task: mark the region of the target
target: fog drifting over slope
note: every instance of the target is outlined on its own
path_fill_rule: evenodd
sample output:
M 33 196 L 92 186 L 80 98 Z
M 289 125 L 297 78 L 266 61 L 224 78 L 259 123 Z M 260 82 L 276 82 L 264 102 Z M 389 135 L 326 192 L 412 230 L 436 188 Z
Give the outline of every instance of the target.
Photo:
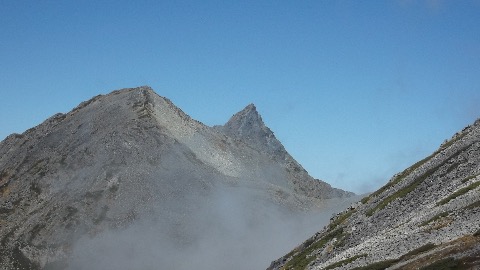
M 329 201 L 320 211 L 295 213 L 284 209 L 254 194 L 252 190 L 233 188 L 219 189 L 207 200 L 196 198 L 187 198 L 200 202 L 194 208 L 182 213 L 174 213 L 170 215 L 158 212 L 140 220 L 121 230 L 107 230 L 92 237 L 82 237 L 74 246 L 70 269 L 229 269 L 265 269 L 271 261 L 290 250 L 325 225 L 334 212 L 339 212 L 350 204 L 344 200 Z M 171 217 L 180 218 L 172 223 Z

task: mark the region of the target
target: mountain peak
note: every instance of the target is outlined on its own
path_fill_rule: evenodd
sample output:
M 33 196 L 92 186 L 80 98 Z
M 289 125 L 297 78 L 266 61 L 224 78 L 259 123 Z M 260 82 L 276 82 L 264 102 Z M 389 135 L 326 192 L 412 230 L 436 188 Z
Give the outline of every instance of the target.
M 236 121 L 237 122 L 244 122 L 244 123 L 249 121 L 252 123 L 257 123 L 260 125 L 264 125 L 263 121 L 254 104 L 252 103 L 251 103 L 244 108 L 244 109 L 233 115 L 226 125 L 234 125 Z
M 264 123 L 254 104 L 250 102 L 244 109 L 233 115 L 227 123 L 223 127 L 223 131 L 230 136 L 246 142 L 258 150 L 264 151 L 270 154 L 276 154 L 276 155 L 285 153 L 285 150 L 282 144 L 275 138 L 274 134 Z
M 225 125 L 226 129 L 234 130 L 241 133 L 246 133 L 253 128 L 265 129 L 266 127 L 263 121 L 254 104 L 251 103 L 244 108 L 244 109 L 233 115 L 230 119 Z
M 258 113 L 256 109 L 256 106 L 252 103 L 251 103 L 245 107 L 242 111 L 251 112 L 253 112 Z
M 135 111 L 139 118 L 146 119 L 154 117 L 157 121 L 162 119 L 164 120 L 181 118 L 185 121 L 193 120 L 193 121 L 202 125 L 201 123 L 191 118 L 167 98 L 159 95 L 150 86 L 146 85 L 132 88 L 126 88 L 114 91 L 104 96 L 108 103 L 118 102 L 122 107 L 132 109 Z M 89 100 L 87 104 L 92 103 Z M 177 120 L 171 120 L 174 122 Z
M 326 183 L 314 180 L 286 151 L 270 129 L 265 126 L 254 105 L 250 104 L 234 116 L 224 127 L 210 128 L 191 118 L 169 100 L 156 94 L 149 86 L 122 89 L 91 98 L 65 114 L 57 114 L 22 134 L 12 135 L 0 143 L 0 269 L 103 269 L 112 264 L 111 259 L 125 254 L 122 243 L 128 241 L 145 251 L 144 240 L 156 236 L 150 243 L 158 252 L 151 263 L 161 269 L 183 269 L 189 267 L 168 254 L 184 254 L 198 246 L 208 246 L 213 242 L 204 235 L 214 236 L 224 231 L 231 235 L 238 235 L 248 229 L 251 234 L 263 237 L 252 239 L 279 249 L 275 253 L 282 250 L 276 242 L 267 242 L 281 235 L 291 235 L 277 231 L 278 221 L 292 216 L 295 223 L 302 214 L 310 221 L 305 210 L 323 211 L 325 199 L 343 197 Z M 226 265 L 200 265 L 202 269 L 231 269 L 237 265 L 249 269 L 259 269 L 257 265 L 244 267 L 244 256 L 239 252 L 229 252 Z M 221 237 L 215 239 L 220 253 L 224 248 L 245 250 L 251 246 L 239 246 L 237 239 Z M 146 268 L 144 256 L 128 258 L 129 268 Z M 232 222 L 231 209 L 236 209 L 235 221 L 242 221 L 240 226 L 229 226 Z M 206 253 L 200 252 L 189 257 L 202 258 Z M 264 254 L 262 247 L 250 254 Z M 250 227 L 260 229 L 252 232 Z M 221 204 L 229 207 L 216 207 Z

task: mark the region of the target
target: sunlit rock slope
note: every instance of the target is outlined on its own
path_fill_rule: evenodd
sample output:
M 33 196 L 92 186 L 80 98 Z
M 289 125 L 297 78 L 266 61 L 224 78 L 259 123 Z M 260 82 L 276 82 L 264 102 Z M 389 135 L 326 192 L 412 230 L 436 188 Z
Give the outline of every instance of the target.
M 480 119 L 472 125 L 467 127 L 440 146 L 436 152 L 394 176 L 386 185 L 334 217 L 329 225 L 283 257 L 272 263 L 269 269 L 438 269 L 480 269 Z
M 233 249 L 222 262 L 199 257 L 196 262 L 192 250 L 206 252 L 205 241 L 216 241 L 210 248 L 227 247 L 225 240 L 234 241 L 249 229 L 278 223 L 276 212 L 282 217 L 324 207 L 326 199 L 350 197 L 352 193 L 333 188 L 326 183 L 312 178 L 288 153 L 263 122 L 255 107 L 251 104 L 234 116 L 225 126 L 209 127 L 192 119 L 168 100 L 158 95 L 149 86 L 115 91 L 107 95 L 99 95 L 81 104 L 66 114 L 56 114 L 41 124 L 21 134 L 12 134 L 0 142 L 0 269 L 111 269 L 183 269 L 192 269 L 186 262 L 196 263 L 196 269 L 221 269 L 237 262 L 233 258 L 245 256 Z M 112 236 L 103 234 L 108 231 L 123 232 L 135 231 Z M 93 244 L 87 239 L 112 239 Z M 177 258 L 182 253 L 189 253 L 189 259 Z M 143 229 L 128 229 L 141 222 Z M 140 247 L 132 244 L 139 239 L 144 239 Z M 273 225 L 269 232 L 280 234 Z M 142 254 L 132 255 L 140 250 L 145 247 Z M 75 245 L 80 238 L 83 246 Z M 257 236 L 269 235 L 267 231 Z M 131 250 L 120 250 L 126 246 Z

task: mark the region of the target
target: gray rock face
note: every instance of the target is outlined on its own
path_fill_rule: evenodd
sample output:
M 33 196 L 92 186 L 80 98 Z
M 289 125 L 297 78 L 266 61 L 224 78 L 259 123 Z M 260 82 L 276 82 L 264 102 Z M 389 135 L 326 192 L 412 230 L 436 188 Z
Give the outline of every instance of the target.
M 271 130 L 265 125 L 254 104 L 250 104 L 232 117 L 224 126 L 214 126 L 215 129 L 238 141 L 246 143 L 246 146 L 267 155 L 271 159 L 283 165 L 290 174 L 290 180 L 293 185 L 294 190 L 302 194 L 312 197 L 327 199 L 341 197 L 351 197 L 353 193 L 334 188 L 328 184 L 320 180 L 311 178 L 303 167 L 290 156 L 281 143 L 276 138 Z
M 246 231 L 231 229 L 241 225 L 254 227 L 261 223 L 281 224 L 278 220 L 297 213 L 323 208 L 327 199 L 351 197 L 352 193 L 332 188 L 326 183 L 312 178 L 288 153 L 263 122 L 253 105 L 235 115 L 225 126 L 212 128 L 192 119 L 167 99 L 159 96 L 149 86 L 119 90 L 84 102 L 67 114 L 56 114 L 38 126 L 20 134 L 12 134 L 0 143 L 0 269 L 158 269 L 188 269 L 195 266 L 198 270 L 206 259 L 189 257 L 190 265 L 178 254 L 196 245 L 199 251 L 205 239 L 214 240 L 217 234 L 224 234 L 231 238 L 233 234 Z M 137 265 L 128 265 L 123 258 L 134 250 L 142 250 L 149 258 L 158 257 L 164 264 L 140 256 Z M 215 270 L 230 267 L 225 261 L 204 266 Z M 101 259 L 95 253 L 99 246 L 108 251 L 120 249 L 117 253 L 110 252 Z M 125 244 L 132 245 L 130 251 L 121 249 Z M 159 249 L 157 242 L 169 243 Z M 145 244 L 134 246 L 142 238 Z M 120 235 L 105 233 L 113 232 L 124 232 Z M 221 241 L 211 246 L 224 245 Z M 98 242 L 89 239 L 105 239 Z
M 480 261 L 480 119 L 472 125 L 467 127 L 440 146 L 436 152 L 396 175 L 385 186 L 361 200 L 333 218 L 330 224 L 288 254 L 271 264 L 270 269 L 421 269 L 428 266 L 432 269 L 448 269 L 443 267 L 450 269 L 479 269 Z
M 241 111 L 236 114 L 225 124 L 221 130 L 230 137 L 245 141 L 251 146 L 258 150 L 268 154 L 273 158 L 284 160 L 287 154 L 283 146 L 275 137 L 272 131 L 267 127 L 265 125 L 261 117 L 258 113 L 254 104 L 250 104 Z

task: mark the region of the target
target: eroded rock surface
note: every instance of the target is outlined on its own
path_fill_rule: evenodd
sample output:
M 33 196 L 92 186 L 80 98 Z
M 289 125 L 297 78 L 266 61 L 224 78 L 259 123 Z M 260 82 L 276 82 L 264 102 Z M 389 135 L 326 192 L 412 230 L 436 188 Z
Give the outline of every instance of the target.
M 480 119 L 472 125 L 467 127 L 441 146 L 436 152 L 396 175 L 383 187 L 347 209 L 333 218 L 330 224 L 288 254 L 271 264 L 268 269 L 420 269 L 430 267 L 424 269 L 479 269 L 480 261 Z

